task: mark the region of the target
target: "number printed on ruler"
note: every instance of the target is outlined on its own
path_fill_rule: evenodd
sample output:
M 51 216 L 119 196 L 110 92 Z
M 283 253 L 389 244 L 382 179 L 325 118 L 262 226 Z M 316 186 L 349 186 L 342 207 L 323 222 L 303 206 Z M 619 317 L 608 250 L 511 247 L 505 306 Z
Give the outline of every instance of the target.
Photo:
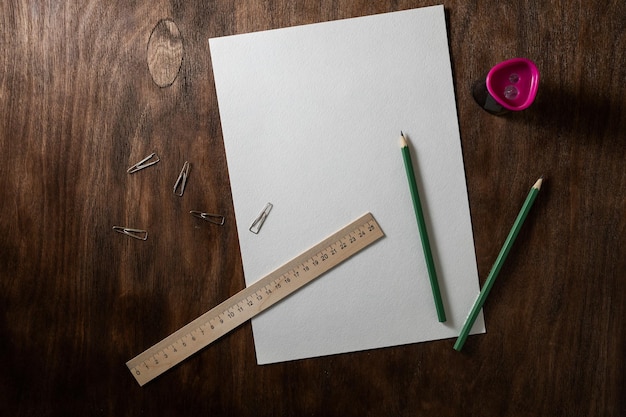
M 266 276 L 228 299 L 126 363 L 129 369 L 139 384 L 143 385 L 184 360 L 258 314 L 275 304 L 326 272 L 384 236 L 384 234 L 371 214 L 367 213 Z

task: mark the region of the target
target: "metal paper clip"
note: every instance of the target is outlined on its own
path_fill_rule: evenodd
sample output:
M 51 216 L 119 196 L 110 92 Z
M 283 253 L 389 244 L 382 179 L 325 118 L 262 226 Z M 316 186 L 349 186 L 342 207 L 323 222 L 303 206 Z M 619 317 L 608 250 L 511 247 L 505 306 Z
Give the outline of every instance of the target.
M 263 225 L 273 206 L 272 204 L 268 202 L 262 211 L 252 224 L 249 229 L 252 233 L 257 234 L 259 233 Z
M 129 228 L 120 226 L 114 226 L 113 228 L 116 232 L 121 233 L 139 240 L 147 240 L 148 233 L 145 230 Z
M 220 226 L 224 224 L 225 220 L 225 217 L 221 215 L 207 213 L 205 212 L 191 210 L 190 212 L 193 216 L 198 218 Z
M 160 160 L 156 153 L 153 153 L 148 156 L 142 160 L 135 164 L 129 168 L 128 168 L 127 172 L 131 174 L 143 169 L 144 169 L 155 164 L 159 162 Z M 146 162 L 148 161 L 154 157 L 156 157 L 156 160 L 150 162 Z
M 175 194 L 182 197 L 184 192 L 188 176 L 189 175 L 190 165 L 188 161 L 185 161 L 183 165 L 182 169 L 175 183 L 173 191 Z

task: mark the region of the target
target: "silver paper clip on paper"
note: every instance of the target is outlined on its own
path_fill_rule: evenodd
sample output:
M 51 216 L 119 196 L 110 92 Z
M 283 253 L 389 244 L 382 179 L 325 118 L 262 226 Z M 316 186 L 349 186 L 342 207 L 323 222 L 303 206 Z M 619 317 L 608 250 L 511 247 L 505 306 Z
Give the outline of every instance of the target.
M 114 230 L 119 233 L 124 234 L 133 238 L 140 240 L 147 240 L 148 233 L 145 230 L 129 228 L 120 226 L 114 226 L 113 229 Z
M 211 223 L 222 226 L 223 225 L 225 221 L 225 217 L 221 215 L 207 213 L 205 212 L 191 210 L 190 212 L 193 216 Z
M 273 206 L 272 204 L 268 202 L 262 211 L 252 224 L 249 229 L 252 233 L 257 234 L 259 233 L 263 225 Z
M 190 165 L 188 161 L 185 161 L 181 171 L 175 183 L 173 191 L 175 194 L 182 197 L 185 189 L 186 184 L 190 169 Z
M 146 168 L 155 164 L 159 162 L 160 160 L 156 153 L 153 153 L 148 156 L 142 160 L 135 164 L 129 168 L 128 168 L 127 172 L 131 174 Z M 155 156 L 156 160 L 149 162 L 147 162 L 153 158 Z

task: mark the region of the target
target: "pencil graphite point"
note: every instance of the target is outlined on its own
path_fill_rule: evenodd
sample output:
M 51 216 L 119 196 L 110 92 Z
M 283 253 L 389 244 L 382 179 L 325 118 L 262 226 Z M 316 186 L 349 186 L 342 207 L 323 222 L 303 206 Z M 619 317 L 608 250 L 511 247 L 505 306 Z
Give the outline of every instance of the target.
M 533 186 L 533 188 L 540 189 L 543 181 L 543 176 L 541 176 Z
M 399 141 L 400 145 L 401 148 L 406 147 L 408 147 L 408 144 L 404 135 L 403 134 L 402 130 Z

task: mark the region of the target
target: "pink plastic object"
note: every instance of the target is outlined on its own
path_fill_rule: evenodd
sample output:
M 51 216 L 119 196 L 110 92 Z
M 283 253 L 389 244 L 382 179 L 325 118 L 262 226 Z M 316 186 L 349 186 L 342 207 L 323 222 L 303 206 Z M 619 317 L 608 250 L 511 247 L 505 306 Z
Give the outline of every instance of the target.
M 535 98 L 537 92 L 539 81 L 539 72 L 535 64 L 531 61 L 525 58 L 515 58 L 498 63 L 490 70 L 485 81 L 488 92 L 494 99 L 499 104 L 506 109 L 512 111 L 520 111 L 525 109 L 531 105 Z

